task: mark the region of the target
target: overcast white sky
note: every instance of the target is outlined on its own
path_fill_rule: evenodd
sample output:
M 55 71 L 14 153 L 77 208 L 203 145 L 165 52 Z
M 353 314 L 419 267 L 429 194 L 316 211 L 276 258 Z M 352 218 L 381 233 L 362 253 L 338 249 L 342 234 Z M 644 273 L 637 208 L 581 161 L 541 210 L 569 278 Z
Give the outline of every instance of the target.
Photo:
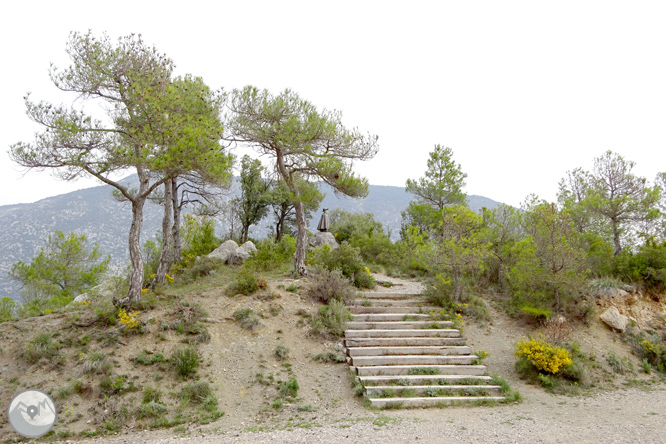
M 317 1 L 130 1 L 98 2 L 65 0 L 16 2 L 4 10 L 0 19 L 2 54 L 0 109 L 0 205 L 27 202 L 97 184 L 93 179 L 67 183 L 52 179 L 48 173 L 23 172 L 8 159 L 7 151 L 12 143 L 32 140 L 36 128 L 24 114 L 23 94 L 31 90 L 33 99 L 62 100 L 48 78 L 49 63 L 64 67 L 70 64 L 64 49 L 70 31 L 107 33 L 114 38 L 136 32 L 176 62 L 177 73 L 201 76 L 211 87 L 229 90 L 249 83 L 276 93 L 288 87 L 319 107 L 341 110 L 344 123 L 379 136 L 380 152 L 375 158 L 356 167 L 372 184 L 404 186 L 406 179 L 423 176 L 427 158 L 435 143 L 449 146 L 468 177 L 466 191 L 517 206 L 531 192 L 549 200 L 555 199 L 558 181 L 573 167 L 592 168 L 592 159 L 611 149 L 636 162 L 636 172 L 652 181 L 657 173 L 666 170 L 666 2 L 562 1 L 411 1 Z

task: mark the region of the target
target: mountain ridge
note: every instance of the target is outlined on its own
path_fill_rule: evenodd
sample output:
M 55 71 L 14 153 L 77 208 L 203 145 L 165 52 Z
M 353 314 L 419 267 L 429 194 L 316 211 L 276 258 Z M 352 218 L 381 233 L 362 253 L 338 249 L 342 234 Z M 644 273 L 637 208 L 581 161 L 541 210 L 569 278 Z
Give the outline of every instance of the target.
M 131 221 L 131 204 L 118 202 L 111 197 L 112 186 L 101 185 L 46 198 L 33 203 L 12 204 L 0 206 L 0 243 L 3 253 L 0 257 L 0 298 L 8 296 L 18 301 L 19 284 L 9 278 L 8 273 L 14 263 L 21 261 L 28 262 L 38 254 L 48 236 L 56 230 L 66 233 L 72 231 L 86 235 L 90 245 L 97 243 L 102 254 L 112 256 L 111 266 L 124 267 L 128 262 L 128 251 L 127 238 Z M 381 185 L 370 185 L 368 197 L 360 199 L 337 196 L 328 185 L 320 184 L 320 190 L 325 196 L 318 211 L 312 214 L 308 229 L 315 231 L 322 208 L 341 209 L 355 213 L 372 213 L 377 221 L 381 222 L 393 240 L 398 240 L 402 212 L 412 199 L 412 195 L 406 192 L 404 187 Z M 141 242 L 152 239 L 161 228 L 162 209 L 159 205 L 148 202 L 145 206 Z M 271 234 L 274 226 L 271 214 L 250 229 L 250 236 L 259 239 Z M 482 207 L 493 208 L 501 203 L 482 196 L 470 195 L 467 200 L 472 210 L 479 211 Z M 218 236 L 222 236 L 224 226 L 219 220 L 215 229 Z M 129 176 L 120 182 L 131 184 L 137 176 Z M 232 187 L 232 191 L 224 200 L 233 198 L 238 187 Z

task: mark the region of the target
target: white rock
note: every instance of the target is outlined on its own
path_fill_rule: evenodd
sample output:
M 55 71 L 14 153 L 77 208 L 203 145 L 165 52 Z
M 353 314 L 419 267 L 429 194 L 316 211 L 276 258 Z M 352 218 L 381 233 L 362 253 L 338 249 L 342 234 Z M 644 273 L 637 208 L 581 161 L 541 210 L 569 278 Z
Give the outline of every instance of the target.
M 616 306 L 612 306 L 602 313 L 600 317 L 603 322 L 609 326 L 622 332 L 623 332 L 630 323 L 630 319 L 626 316 L 622 315 L 619 311 Z
M 311 236 L 309 240 L 309 244 L 312 248 L 316 248 L 320 247 L 324 245 L 329 245 L 332 250 L 338 249 L 338 244 L 333 234 L 329 232 L 318 232 Z
M 212 252 L 207 255 L 207 257 L 218 258 L 222 260 L 223 262 L 227 262 L 229 256 L 239 248 L 238 244 L 234 240 L 229 240 L 225 242 Z

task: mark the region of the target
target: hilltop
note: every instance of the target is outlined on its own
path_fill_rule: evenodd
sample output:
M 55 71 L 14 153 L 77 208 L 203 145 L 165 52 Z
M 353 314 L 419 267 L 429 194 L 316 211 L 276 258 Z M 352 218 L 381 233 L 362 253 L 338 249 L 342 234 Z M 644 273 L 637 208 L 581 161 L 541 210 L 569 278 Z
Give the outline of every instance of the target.
M 86 235 L 89 242 L 99 244 L 101 253 L 112 257 L 111 266 L 122 269 L 128 262 L 127 238 L 131 221 L 131 209 L 128 204 L 118 202 L 111 197 L 112 186 L 103 185 L 44 199 L 34 203 L 0 206 L 0 243 L 3 247 L 3 253 L 0 259 L 0 298 L 8 296 L 18 300 L 18 285 L 6 275 L 13 264 L 19 261 L 29 262 L 38 253 L 46 238 L 56 230 L 66 233 L 72 231 Z M 354 199 L 336 196 L 330 187 L 321 183 L 320 188 L 325 197 L 320 208 L 341 209 L 351 212 L 367 212 L 375 214 L 375 219 L 383 224 L 394 240 L 398 239 L 402 212 L 409 204 L 411 197 L 403 187 L 381 186 L 370 186 L 369 196 L 364 199 Z M 161 229 L 162 206 L 147 202 L 144 214 L 144 222 L 141 243 L 154 238 Z M 273 232 L 272 219 L 268 216 L 251 228 L 250 235 L 258 240 L 264 238 Z M 469 195 L 468 203 L 475 212 L 484 207 L 491 209 L 500 203 L 481 196 Z M 228 229 L 218 220 L 216 230 L 217 236 L 223 236 Z M 316 231 L 319 210 L 310 221 L 310 230 Z M 128 176 L 122 183 L 132 184 L 136 176 Z M 225 200 L 232 199 L 237 191 L 234 186 Z

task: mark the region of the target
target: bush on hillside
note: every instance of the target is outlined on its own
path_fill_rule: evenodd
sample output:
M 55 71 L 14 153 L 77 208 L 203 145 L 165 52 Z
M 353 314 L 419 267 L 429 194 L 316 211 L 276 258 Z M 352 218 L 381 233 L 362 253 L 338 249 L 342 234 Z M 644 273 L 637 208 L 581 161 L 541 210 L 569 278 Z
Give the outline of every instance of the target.
M 319 268 L 312 271 L 311 276 L 312 283 L 306 291 L 306 295 L 312 299 L 323 304 L 327 304 L 334 299 L 347 303 L 355 296 L 355 292 L 350 280 L 342 275 L 341 271 L 336 269 L 332 271 L 324 268 Z

